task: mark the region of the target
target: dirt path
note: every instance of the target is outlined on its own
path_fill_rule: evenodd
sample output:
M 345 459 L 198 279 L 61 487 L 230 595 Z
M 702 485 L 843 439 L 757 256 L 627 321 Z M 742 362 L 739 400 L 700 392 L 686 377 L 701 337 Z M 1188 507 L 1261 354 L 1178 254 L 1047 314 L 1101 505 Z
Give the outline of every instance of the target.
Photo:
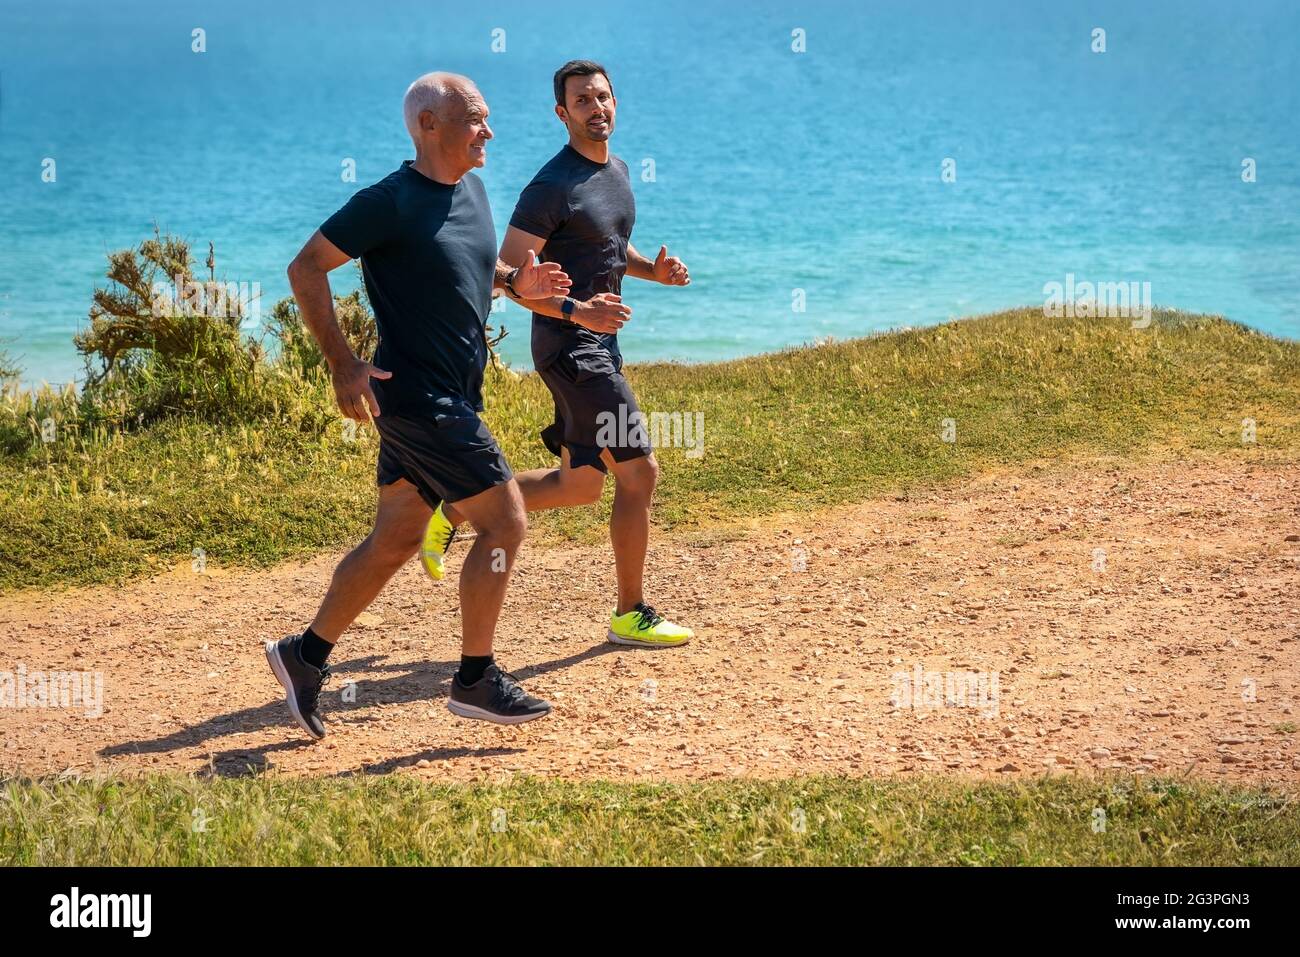
M 673 541 L 655 536 L 648 592 L 699 635 L 688 647 L 658 651 L 618 648 L 603 641 L 612 560 L 608 547 L 525 550 L 509 595 L 497 649 L 502 662 L 557 706 L 550 718 L 506 729 L 453 718 L 444 703 L 458 648 L 456 590 L 449 582 L 433 587 L 412 562 L 334 652 L 336 677 L 322 698 L 331 736 L 313 745 L 293 726 L 261 653 L 261 641 L 303 626 L 312 616 L 338 555 L 260 573 L 178 573 L 130 586 L 0 598 L 0 669 L 102 670 L 105 713 L 38 708 L 0 709 L 0 772 L 166 769 L 233 774 L 270 766 L 300 774 L 406 771 L 439 779 L 469 779 L 511 772 L 573 777 L 678 778 L 830 772 L 873 775 L 907 772 L 1007 775 L 1104 768 L 1300 783 L 1300 540 L 1300 467 L 1229 462 L 990 475 L 953 490 L 782 519 L 766 528 Z M 965 698 L 938 709 L 893 707 L 894 674 L 932 671 L 997 673 L 996 700 Z M 346 680 L 355 681 L 355 703 L 341 700 Z M 453 550 L 450 572 L 456 574 L 464 545 Z

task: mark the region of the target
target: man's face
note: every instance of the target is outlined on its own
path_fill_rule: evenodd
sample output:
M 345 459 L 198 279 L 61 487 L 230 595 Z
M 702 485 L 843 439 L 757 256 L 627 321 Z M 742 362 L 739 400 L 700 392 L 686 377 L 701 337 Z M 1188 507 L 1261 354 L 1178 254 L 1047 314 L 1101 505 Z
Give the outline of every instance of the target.
M 557 105 L 556 111 L 572 135 L 596 142 L 606 141 L 613 132 L 615 120 L 616 101 L 606 77 L 602 73 L 588 76 L 571 76 L 566 79 L 564 108 Z
M 484 167 L 486 158 L 486 144 L 494 135 L 488 124 L 488 107 L 479 91 L 471 88 L 461 91 L 446 103 L 442 120 L 435 120 L 433 130 L 437 143 L 437 149 L 450 164 L 467 169 Z

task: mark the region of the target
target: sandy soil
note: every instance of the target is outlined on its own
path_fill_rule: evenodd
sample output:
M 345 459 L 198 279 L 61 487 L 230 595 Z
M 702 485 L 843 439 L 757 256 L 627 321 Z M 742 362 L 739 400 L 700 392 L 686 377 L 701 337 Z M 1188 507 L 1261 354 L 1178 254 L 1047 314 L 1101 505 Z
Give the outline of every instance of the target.
M 941 773 L 1001 777 L 1104 769 L 1295 784 L 1300 778 L 1300 466 L 1202 462 L 1129 467 L 1029 468 L 952 488 L 810 515 L 790 515 L 747 529 L 653 539 L 648 592 L 659 609 L 697 629 L 692 645 L 653 652 L 605 643 L 613 565 L 609 548 L 524 549 L 498 637 L 498 659 L 556 706 L 549 718 L 511 729 L 454 718 L 444 707 L 459 642 L 456 588 L 430 583 L 413 561 L 334 651 L 335 678 L 321 699 L 331 734 L 313 744 L 293 725 L 262 653 L 262 640 L 300 629 L 312 617 L 338 554 L 262 572 L 182 569 L 126 588 L 23 594 L 0 599 L 0 669 L 102 671 L 105 713 L 32 707 L 0 710 L 0 772 L 176 770 L 233 775 L 273 767 L 294 775 L 402 771 L 439 779 L 473 779 L 519 772 L 568 777 L 699 779 L 728 775 Z M 981 672 L 989 699 L 959 694 L 945 704 L 893 702 L 896 674 L 914 675 Z M 449 565 L 453 576 L 466 547 L 458 542 Z M 355 701 L 344 701 L 345 682 L 354 682 Z

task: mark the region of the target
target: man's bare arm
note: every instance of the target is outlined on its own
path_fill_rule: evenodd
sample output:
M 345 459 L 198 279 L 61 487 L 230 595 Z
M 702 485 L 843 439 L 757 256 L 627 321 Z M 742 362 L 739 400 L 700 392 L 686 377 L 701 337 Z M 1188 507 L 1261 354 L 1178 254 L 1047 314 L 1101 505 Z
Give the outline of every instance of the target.
M 570 279 L 557 263 L 535 261 L 534 249 L 526 250 L 521 260 L 516 264 L 507 263 L 498 257 L 495 265 L 494 290 L 499 289 L 518 301 L 523 300 L 533 302 L 558 298 L 562 301 L 571 288 Z
M 288 267 L 288 278 L 305 324 L 319 345 L 330 370 L 337 403 L 344 417 L 365 422 L 368 408 L 371 417 L 379 416 L 380 410 L 369 381 L 371 376 L 387 380 L 391 375 L 354 355 L 337 321 L 327 273 L 351 259 L 317 230 Z
M 683 261 L 677 257 L 668 256 L 666 246 L 661 246 L 656 259 L 652 261 L 643 256 L 629 243 L 627 253 L 628 266 L 627 275 L 635 278 L 657 282 L 667 285 L 689 285 L 690 281 L 689 273 Z
M 621 297 L 610 293 L 601 293 L 584 302 L 574 301 L 573 311 L 567 320 L 596 332 L 615 333 L 631 316 L 631 309 L 622 303 Z M 519 266 L 541 252 L 547 240 L 509 226 L 499 254 L 498 268 Z M 512 295 L 502 282 L 500 286 L 508 298 L 531 311 L 557 319 L 566 320 L 562 308 L 567 298 L 568 286 L 560 294 L 542 298 L 526 299 L 518 295 Z
M 647 259 L 643 256 L 629 243 L 627 250 L 627 276 L 645 280 L 654 281 L 654 266 L 653 261 Z

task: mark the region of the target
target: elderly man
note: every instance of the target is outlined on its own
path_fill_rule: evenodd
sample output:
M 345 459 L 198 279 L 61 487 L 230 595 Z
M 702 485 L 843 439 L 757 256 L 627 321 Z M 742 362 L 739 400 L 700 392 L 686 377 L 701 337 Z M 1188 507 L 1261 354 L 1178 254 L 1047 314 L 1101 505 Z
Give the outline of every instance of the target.
M 562 295 L 570 284 L 558 265 L 528 260 L 514 269 L 497 259 L 494 227 L 483 183 L 471 170 L 484 166 L 490 131 L 486 101 L 470 79 L 452 74 L 432 73 L 415 80 L 406 93 L 403 113 L 417 154 L 379 182 L 361 190 L 319 227 L 288 268 L 290 282 L 304 319 L 326 357 L 339 410 L 352 420 L 372 419 L 380 437 L 378 467 L 379 503 L 373 532 L 341 561 L 314 620 L 304 633 L 265 643 L 267 659 L 286 692 L 290 714 L 313 739 L 326 734 L 317 706 L 334 642 L 418 548 L 431 514 L 445 501 L 478 532 L 461 571 L 462 659 L 451 685 L 448 707 L 456 715 L 513 725 L 546 715 L 551 705 L 529 695 L 493 659 L 493 639 L 514 557 L 527 529 L 524 504 L 511 470 L 490 431 L 478 416 L 487 349 L 484 327 L 496 286 L 528 299 Z M 327 272 L 359 257 L 381 340 L 372 364 L 352 352 L 336 320 Z

